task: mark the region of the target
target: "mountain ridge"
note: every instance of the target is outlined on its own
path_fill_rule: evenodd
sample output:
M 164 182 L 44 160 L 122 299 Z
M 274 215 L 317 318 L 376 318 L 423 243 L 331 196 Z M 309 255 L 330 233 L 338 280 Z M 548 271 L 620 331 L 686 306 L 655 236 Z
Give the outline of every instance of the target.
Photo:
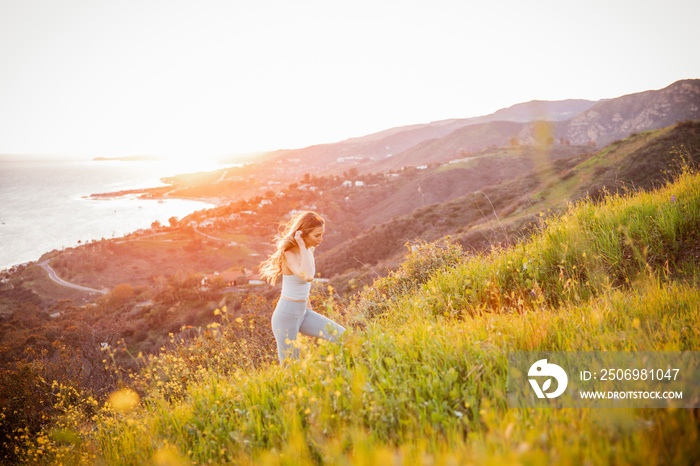
M 449 160 L 451 156 L 478 151 L 492 145 L 503 145 L 512 142 L 528 145 L 543 143 L 548 139 L 554 144 L 593 145 L 600 147 L 635 132 L 661 128 L 683 120 L 700 118 L 700 78 L 677 81 L 662 89 L 645 91 L 608 99 L 593 101 L 581 99 L 569 99 L 558 101 L 535 100 L 514 105 L 480 117 L 440 120 L 429 123 L 402 126 L 334 143 L 321 144 L 299 149 L 281 150 L 265 154 L 264 163 L 294 163 L 288 174 L 297 175 L 301 172 L 342 174 L 354 168 L 363 173 L 401 168 L 405 166 Z
M 604 145 L 617 139 L 623 138 L 634 132 L 662 128 L 683 120 L 696 119 L 700 116 L 700 79 L 688 79 L 677 81 L 662 89 L 635 93 L 626 95 L 600 103 L 561 124 L 564 130 L 564 137 L 574 144 L 584 144 L 594 139 L 598 145 Z
M 624 138 L 633 133 L 666 127 L 680 121 L 700 118 L 700 79 L 678 81 L 660 90 L 647 91 L 601 101 L 570 119 L 558 121 L 507 122 L 497 121 L 468 125 L 457 129 L 445 136 L 413 147 L 389 160 L 378 161 L 374 165 L 378 168 L 399 168 L 420 163 L 445 162 L 461 153 L 471 153 L 493 145 L 507 145 L 511 143 L 527 145 L 547 144 L 604 146 L 615 140 Z M 376 167 L 365 166 L 363 170 L 369 171 Z

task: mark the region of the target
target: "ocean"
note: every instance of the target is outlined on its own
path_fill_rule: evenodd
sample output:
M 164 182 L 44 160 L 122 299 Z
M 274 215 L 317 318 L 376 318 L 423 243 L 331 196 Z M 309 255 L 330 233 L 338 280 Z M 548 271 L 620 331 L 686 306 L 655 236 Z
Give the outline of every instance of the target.
M 90 194 L 160 186 L 164 185 L 159 178 L 175 174 L 224 168 L 224 165 L 190 167 L 150 161 L 32 161 L 0 159 L 0 269 L 35 260 L 47 252 L 105 238 L 119 237 L 142 228 L 148 228 L 156 220 L 165 225 L 172 216 L 181 218 L 195 211 L 213 206 L 205 202 L 171 199 L 163 201 L 138 199 L 135 195 L 109 199 L 87 198 Z

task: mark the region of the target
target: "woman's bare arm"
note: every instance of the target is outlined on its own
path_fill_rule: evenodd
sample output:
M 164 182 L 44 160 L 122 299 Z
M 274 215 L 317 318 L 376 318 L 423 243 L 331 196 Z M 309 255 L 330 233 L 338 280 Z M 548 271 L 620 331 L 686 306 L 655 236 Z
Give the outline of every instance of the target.
M 306 246 L 301 235 L 301 231 L 297 231 L 295 234 L 295 239 L 299 247 L 299 255 L 289 251 L 284 252 L 285 261 L 287 266 L 293 274 L 309 282 L 313 281 L 315 273 L 315 266 L 312 253 Z

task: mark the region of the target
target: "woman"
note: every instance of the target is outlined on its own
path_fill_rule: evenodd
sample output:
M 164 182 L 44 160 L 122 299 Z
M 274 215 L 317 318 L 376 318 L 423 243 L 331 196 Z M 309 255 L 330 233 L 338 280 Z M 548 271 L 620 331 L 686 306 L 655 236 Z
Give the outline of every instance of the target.
M 297 214 L 286 225 L 283 233 L 276 243 L 276 249 L 260 267 L 261 277 L 265 280 L 274 285 L 279 276 L 282 275 L 282 292 L 271 320 L 272 329 L 277 343 L 279 357 L 281 364 L 288 356 L 298 360 L 299 352 L 293 345 L 298 333 L 323 338 L 332 342 L 337 341 L 338 336 L 345 332 L 345 328 L 312 310 L 308 300 L 310 288 L 315 274 L 314 250 L 321 242 L 325 231 L 324 220 L 316 213 L 308 211 Z

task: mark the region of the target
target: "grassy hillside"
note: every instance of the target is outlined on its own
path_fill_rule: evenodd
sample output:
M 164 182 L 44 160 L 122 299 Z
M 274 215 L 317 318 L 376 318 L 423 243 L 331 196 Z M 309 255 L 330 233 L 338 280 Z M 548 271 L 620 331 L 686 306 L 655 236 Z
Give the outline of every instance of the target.
M 237 330 L 255 324 L 226 317 L 226 310 L 217 311 L 224 319 L 187 345 L 174 343 L 160 355 L 148 360 L 137 357 L 143 367 L 138 375 L 127 377 L 105 407 L 64 387 L 55 387 L 62 414 L 34 440 L 27 438 L 20 455 L 25 461 L 54 463 L 155 464 L 223 463 L 240 464 L 485 464 L 696 464 L 700 459 L 697 447 L 700 425 L 697 409 L 509 409 L 505 402 L 508 351 L 538 350 L 565 351 L 611 350 L 700 351 L 700 268 L 698 242 L 700 227 L 700 175 L 685 169 L 673 183 L 656 191 L 610 196 L 598 205 L 586 201 L 547 221 L 542 230 L 526 242 L 482 256 L 462 256 L 457 246 L 430 244 L 414 251 L 396 272 L 376 282 L 353 303 L 342 305 L 329 296 L 317 307 L 350 328 L 339 345 L 301 341 L 303 359 L 283 368 L 258 355 L 270 351 L 268 343 L 235 337 Z
M 438 166 L 430 166 L 413 180 L 381 199 L 366 214 L 362 224 L 369 226 L 387 221 L 394 217 L 406 214 L 418 208 L 448 202 L 458 197 L 467 195 L 484 188 L 517 178 L 531 171 L 540 164 L 574 157 L 580 154 L 591 153 L 586 147 L 562 146 L 539 147 L 535 146 L 509 146 L 486 149 L 461 160 L 458 159 Z

